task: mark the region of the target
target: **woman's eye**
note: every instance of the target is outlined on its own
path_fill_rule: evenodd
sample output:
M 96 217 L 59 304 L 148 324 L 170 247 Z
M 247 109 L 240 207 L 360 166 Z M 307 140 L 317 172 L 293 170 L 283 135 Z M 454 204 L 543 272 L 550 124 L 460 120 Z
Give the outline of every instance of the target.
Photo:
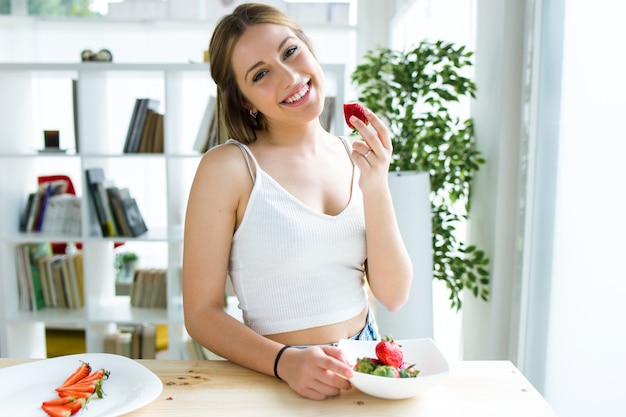
M 298 47 L 296 46 L 292 46 L 287 49 L 284 54 L 284 58 L 287 58 L 294 54 L 297 51 Z
M 253 82 L 256 82 L 260 80 L 265 76 L 267 72 L 266 70 L 262 70 L 262 71 L 257 72 L 252 79 Z

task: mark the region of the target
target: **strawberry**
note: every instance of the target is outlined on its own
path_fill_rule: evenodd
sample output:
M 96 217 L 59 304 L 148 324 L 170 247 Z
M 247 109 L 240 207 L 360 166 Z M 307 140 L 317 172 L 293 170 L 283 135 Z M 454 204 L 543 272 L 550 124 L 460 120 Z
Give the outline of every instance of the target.
M 345 120 L 349 128 L 355 129 L 350 120 L 350 116 L 355 116 L 367 124 L 368 120 L 365 115 L 365 111 L 364 107 L 357 103 L 348 103 L 343 105 L 344 110 L 344 114 Z
M 47 406 L 42 406 L 42 409 L 51 417 L 68 417 L 72 414 L 71 411 L 59 405 L 45 405 Z
M 102 379 L 95 380 L 97 381 L 80 382 L 76 384 L 64 387 L 57 388 L 56 390 L 59 396 L 73 396 L 82 397 L 78 393 L 96 394 L 98 398 L 102 398 L 104 394 L 102 390 Z
M 96 370 L 84 378 L 79 381 L 79 383 L 96 382 L 101 379 L 108 379 L 110 372 L 106 370 L 101 368 L 101 369 Z
M 77 369 L 62 383 L 60 387 L 63 387 L 75 384 L 82 379 L 88 376 L 91 372 L 91 367 L 88 363 L 80 361 L 82 362 Z
M 76 400 L 76 398 L 72 396 L 63 396 L 58 398 L 47 400 L 42 403 L 42 407 L 45 406 L 56 406 L 63 405 L 67 404 Z
M 375 348 L 375 351 L 378 358 L 383 364 L 398 368 L 402 367 L 403 361 L 403 353 L 400 347 L 391 337 L 387 336 L 377 344 Z
M 94 394 L 93 392 L 85 391 L 74 391 L 70 389 L 66 390 L 65 390 L 61 393 L 58 394 L 64 396 L 69 396 L 73 397 L 77 399 L 84 399 L 85 401 L 89 401 Z
M 85 407 L 86 401 L 86 400 L 81 398 L 66 404 L 62 406 L 66 410 L 70 411 L 70 414 L 73 415 L 77 413 L 82 409 Z

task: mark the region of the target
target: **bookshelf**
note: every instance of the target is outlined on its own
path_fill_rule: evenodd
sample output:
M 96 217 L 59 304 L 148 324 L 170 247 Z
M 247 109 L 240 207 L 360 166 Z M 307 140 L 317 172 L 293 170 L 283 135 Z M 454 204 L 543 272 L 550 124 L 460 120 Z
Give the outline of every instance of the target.
M 0 63 L 0 157 L 0 164 L 3 168 L 0 188 L 0 357 L 46 357 L 46 328 L 84 329 L 87 352 L 103 352 L 106 337 L 122 326 L 144 323 L 166 324 L 168 329 L 168 359 L 185 358 L 187 336 L 183 321 L 181 283 L 184 217 L 188 192 L 201 155 L 194 147 L 208 99 L 215 92 L 206 63 L 167 63 L 129 64 L 87 62 L 83 63 Z M 38 242 L 58 242 L 82 245 L 84 289 L 84 307 L 75 309 L 46 308 L 34 311 L 20 310 L 15 250 L 18 245 Z M 70 177 L 81 201 L 81 232 L 79 236 L 54 235 L 19 231 L 19 219 L 28 194 L 37 188 L 37 177 L 42 175 L 66 175 Z M 119 187 L 129 187 L 148 227 L 148 232 L 137 237 L 104 237 L 94 224 L 94 215 L 89 209 L 85 169 L 102 167 L 107 177 Z M 116 295 L 114 263 L 116 242 L 142 253 L 143 267 L 165 269 L 167 273 L 166 300 L 165 309 L 132 307 L 128 296 Z M 164 153 L 124 153 L 124 144 L 134 104 L 137 97 L 149 97 L 160 101 L 164 120 Z M 342 109 L 345 87 L 345 70 L 342 64 L 321 65 L 326 73 L 328 94 L 335 98 L 333 132 L 344 134 Z M 44 130 L 59 130 L 61 152 L 42 153 Z

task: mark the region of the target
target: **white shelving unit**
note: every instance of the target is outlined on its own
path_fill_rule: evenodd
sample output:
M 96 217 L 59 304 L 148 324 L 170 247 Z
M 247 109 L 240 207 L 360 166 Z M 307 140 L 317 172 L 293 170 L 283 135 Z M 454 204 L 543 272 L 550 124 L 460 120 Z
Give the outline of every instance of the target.
M 169 359 L 182 358 L 187 334 L 184 327 L 180 279 L 182 266 L 183 228 L 187 197 L 200 155 L 193 147 L 208 97 L 215 94 L 207 64 L 126 64 L 89 62 L 64 64 L 0 64 L 0 164 L 2 171 L 0 188 L 0 357 L 46 357 L 45 327 L 72 327 L 85 329 L 87 352 L 102 352 L 104 339 L 120 324 L 147 323 L 168 324 Z M 49 242 L 81 243 L 84 261 L 85 307 L 77 310 L 49 309 L 23 311 L 18 308 L 18 288 L 14 250 L 20 243 Z M 36 189 L 38 175 L 68 174 L 82 200 L 82 235 L 78 238 L 19 232 L 19 218 L 28 194 Z M 118 186 L 128 187 L 137 201 L 149 231 L 138 238 L 103 238 L 92 228 L 83 170 L 102 166 L 107 177 Z M 115 242 L 124 242 L 127 247 L 140 248 L 142 267 L 167 268 L 167 309 L 131 308 L 128 296 L 115 295 L 114 246 Z M 161 103 L 160 111 L 165 115 L 164 154 L 126 154 L 122 152 L 135 99 L 140 97 L 157 98 Z M 327 80 L 328 95 L 336 98 L 333 129 L 338 134 L 344 134 L 342 105 L 345 88 L 345 70 L 343 65 L 323 65 Z M 43 130 L 60 130 L 60 147 L 68 151 L 60 154 L 42 154 L 37 151 L 43 147 Z M 77 86 L 77 141 L 75 136 L 72 87 L 74 79 Z

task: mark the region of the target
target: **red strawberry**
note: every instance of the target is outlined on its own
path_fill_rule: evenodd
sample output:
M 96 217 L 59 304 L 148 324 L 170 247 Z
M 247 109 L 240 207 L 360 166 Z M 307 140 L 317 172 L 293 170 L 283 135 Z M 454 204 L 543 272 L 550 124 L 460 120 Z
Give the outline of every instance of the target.
M 386 336 L 383 340 L 378 343 L 375 348 L 375 351 L 378 358 L 383 364 L 391 366 L 398 368 L 402 366 L 403 362 L 403 353 L 400 346 L 390 337 Z
M 68 417 L 71 415 L 71 411 L 67 409 L 62 406 L 56 405 L 45 405 L 41 408 L 51 417 Z
M 65 405 L 71 402 L 76 401 L 76 398 L 72 396 L 62 396 L 64 397 L 60 397 L 53 399 L 44 401 L 41 406 L 58 406 Z
M 367 124 L 368 120 L 365 115 L 365 109 L 360 104 L 356 103 L 343 104 L 345 120 L 349 128 L 354 129 L 354 127 L 350 121 L 349 121 L 351 116 L 355 116 Z
M 98 379 L 97 381 L 89 382 L 80 382 L 76 384 L 70 386 L 57 388 L 56 390 L 59 396 L 74 396 L 80 398 L 87 398 L 79 393 L 92 394 L 96 394 L 98 398 L 102 398 L 104 394 L 102 387 L 102 379 Z
M 81 409 L 85 408 L 86 400 L 81 398 L 66 404 L 62 406 L 66 410 L 70 411 L 71 415 L 78 413 Z
M 60 387 L 64 387 L 67 386 L 72 385 L 78 382 L 89 375 L 91 371 L 91 368 L 89 364 L 81 361 L 81 363 L 77 369 L 62 383 Z
M 66 396 L 70 396 L 76 398 L 77 400 L 82 399 L 86 401 L 88 401 L 92 398 L 94 394 L 93 392 L 85 391 L 74 391 L 70 389 L 66 390 L 61 393 L 59 393 L 59 395 Z
M 104 379 L 108 379 L 110 372 L 106 370 L 101 368 L 101 369 L 96 370 L 84 378 L 79 381 L 81 384 L 89 382 L 89 383 L 96 382 L 99 380 Z

